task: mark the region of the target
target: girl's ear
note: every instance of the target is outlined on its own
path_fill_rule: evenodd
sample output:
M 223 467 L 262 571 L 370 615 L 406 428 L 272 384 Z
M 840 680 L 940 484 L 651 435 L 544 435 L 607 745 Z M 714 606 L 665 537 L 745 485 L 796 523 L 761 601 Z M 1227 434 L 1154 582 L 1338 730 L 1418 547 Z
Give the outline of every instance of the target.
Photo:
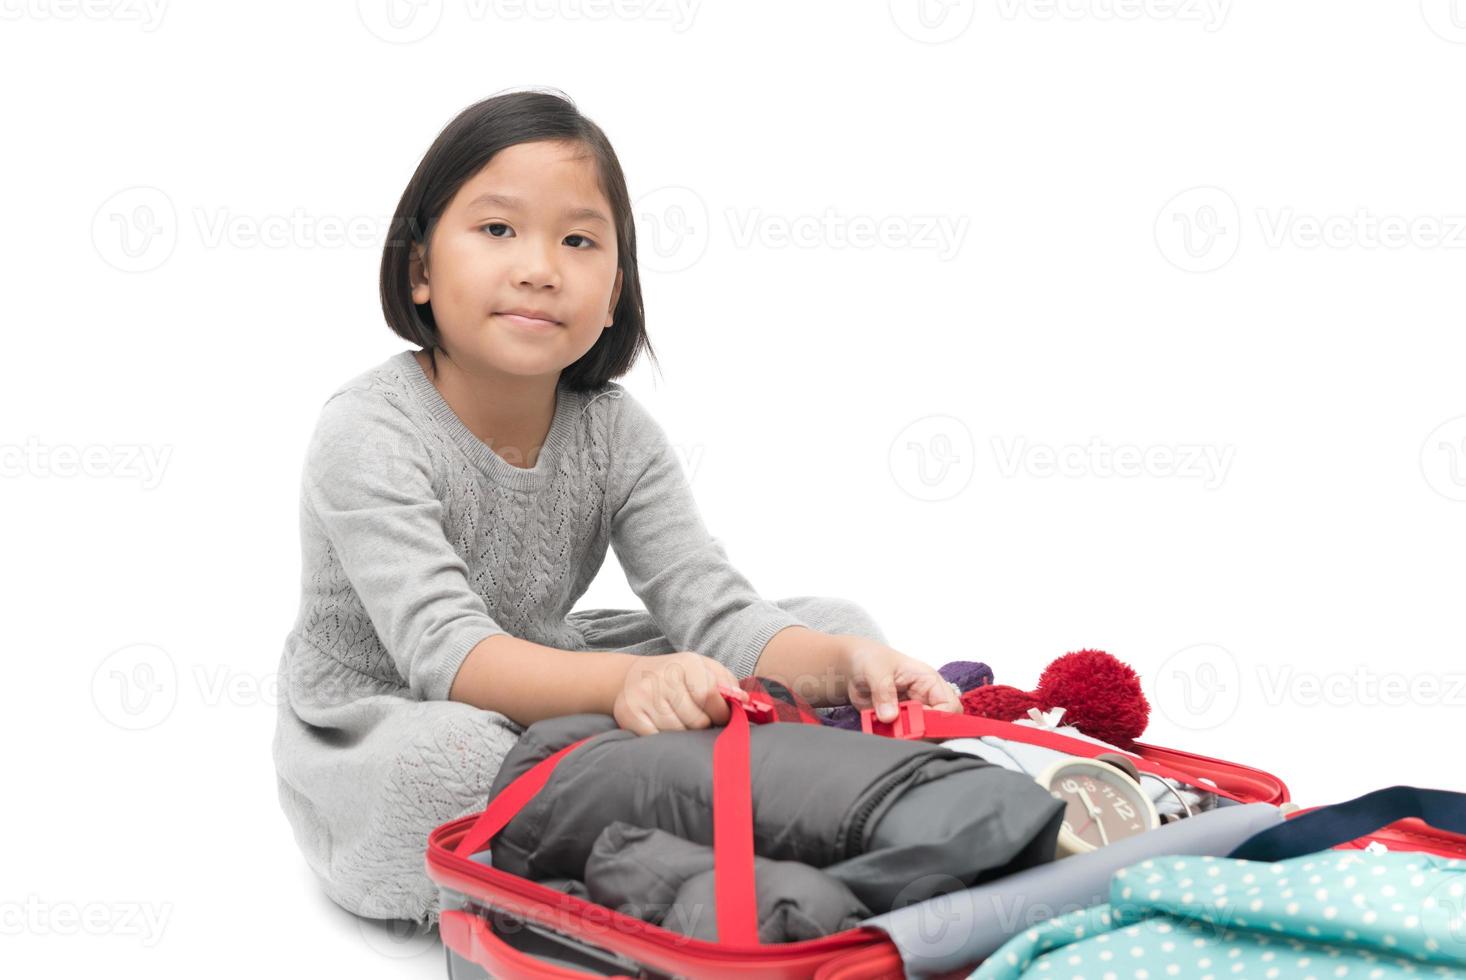
M 419 306 L 428 303 L 430 293 L 426 263 L 426 256 L 420 243 L 413 243 L 408 272 L 412 301 Z
M 608 328 L 613 325 L 613 317 L 618 302 L 623 280 L 623 270 L 618 267 L 608 311 L 608 323 L 603 327 Z

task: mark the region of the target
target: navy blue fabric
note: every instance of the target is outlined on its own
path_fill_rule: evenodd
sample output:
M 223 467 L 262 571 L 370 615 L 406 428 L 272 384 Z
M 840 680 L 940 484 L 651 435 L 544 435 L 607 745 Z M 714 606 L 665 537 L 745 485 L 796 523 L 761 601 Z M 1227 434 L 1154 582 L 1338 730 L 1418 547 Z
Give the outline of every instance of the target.
M 1328 849 L 1370 834 L 1398 820 L 1409 817 L 1420 818 L 1432 827 L 1456 834 L 1466 834 L 1466 793 L 1405 786 L 1394 786 L 1372 792 L 1348 801 L 1320 808 L 1289 819 L 1277 826 L 1260 832 L 1241 844 L 1228 855 L 1232 858 L 1256 861 L 1273 862 Z

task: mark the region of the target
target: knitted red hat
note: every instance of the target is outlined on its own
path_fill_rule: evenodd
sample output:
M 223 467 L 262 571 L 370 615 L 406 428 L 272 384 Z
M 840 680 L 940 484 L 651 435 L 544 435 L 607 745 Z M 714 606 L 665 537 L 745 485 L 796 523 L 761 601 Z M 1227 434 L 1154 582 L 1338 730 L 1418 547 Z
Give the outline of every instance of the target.
M 1024 718 L 1031 707 L 1046 711 L 1055 707 L 1065 708 L 1061 723 L 1075 727 L 1085 734 L 1123 748 L 1131 748 L 1134 740 L 1143 733 L 1148 721 L 1149 705 L 1143 693 L 1139 677 L 1133 669 L 1104 651 L 1085 649 L 1058 657 L 1045 668 L 1034 691 L 1029 692 L 1005 685 L 987 685 L 974 688 L 961 695 L 964 713 L 1006 721 Z

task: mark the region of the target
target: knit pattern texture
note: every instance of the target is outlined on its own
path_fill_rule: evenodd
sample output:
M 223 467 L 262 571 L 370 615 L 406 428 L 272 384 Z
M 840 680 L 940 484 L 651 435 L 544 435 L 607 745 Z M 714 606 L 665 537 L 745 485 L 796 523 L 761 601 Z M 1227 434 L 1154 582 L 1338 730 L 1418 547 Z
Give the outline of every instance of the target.
M 594 618 L 569 615 L 613 548 L 631 586 L 675 649 L 693 650 L 723 662 L 739 677 L 748 677 L 769 637 L 800 619 L 758 595 L 702 524 L 680 463 L 663 430 L 632 395 L 613 381 L 590 393 L 558 388 L 553 423 L 535 460 L 500 455 L 470 432 L 449 408 L 408 350 L 340 386 L 325 402 L 307 451 L 301 484 L 301 600 L 280 659 L 281 692 L 273 750 L 280 802 L 308 864 L 333 901 L 362 916 L 434 921 L 437 914 L 436 890 L 422 868 L 427 834 L 444 822 L 482 809 L 501 762 L 523 729 L 503 714 L 447 699 L 457 670 L 477 642 L 501 632 L 564 650 L 614 649 L 598 645 Z

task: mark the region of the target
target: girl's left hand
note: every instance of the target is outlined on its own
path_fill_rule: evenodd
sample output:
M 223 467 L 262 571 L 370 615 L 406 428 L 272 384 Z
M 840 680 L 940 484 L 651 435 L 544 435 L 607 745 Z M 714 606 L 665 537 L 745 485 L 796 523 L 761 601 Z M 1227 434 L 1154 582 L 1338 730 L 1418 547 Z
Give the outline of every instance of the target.
M 890 722 L 896 718 L 900 700 L 916 700 L 934 709 L 957 713 L 962 711 L 957 690 L 930 665 L 868 638 L 845 635 L 843 647 L 847 695 L 851 704 L 861 709 L 875 706 L 879 721 Z

